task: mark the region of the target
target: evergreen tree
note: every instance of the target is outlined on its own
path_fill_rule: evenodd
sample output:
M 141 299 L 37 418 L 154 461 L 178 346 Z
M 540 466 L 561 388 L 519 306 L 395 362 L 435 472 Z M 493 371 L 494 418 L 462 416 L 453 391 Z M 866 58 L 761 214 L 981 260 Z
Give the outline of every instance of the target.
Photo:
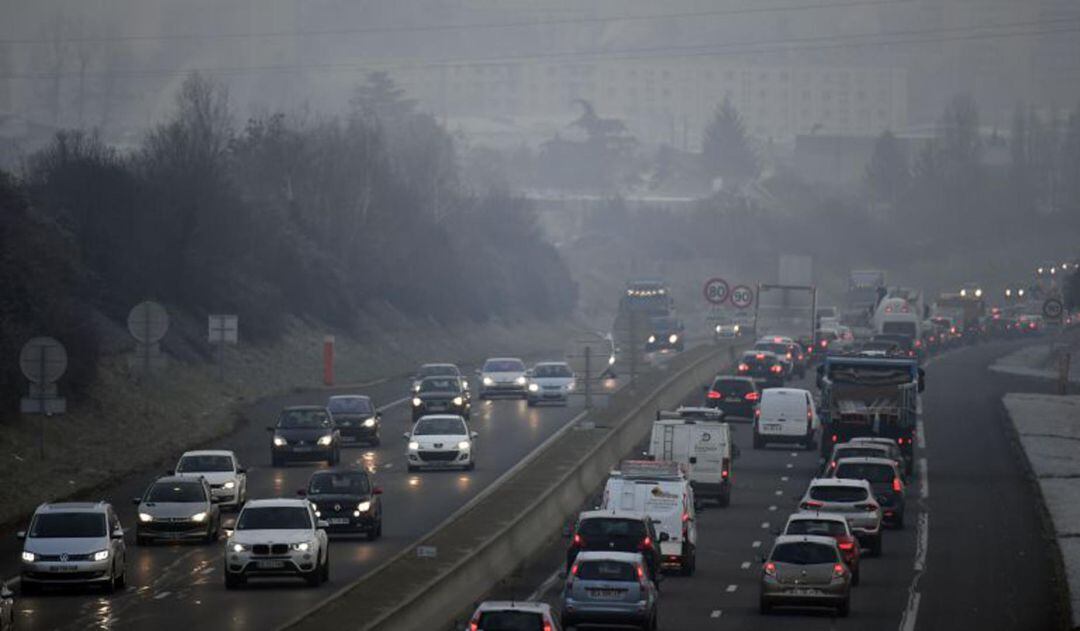
M 702 152 L 705 173 L 712 177 L 719 176 L 725 181 L 736 182 L 756 178 L 760 172 L 759 160 L 746 131 L 740 115 L 729 99 L 725 99 L 721 105 L 716 108 L 713 118 L 705 129 Z

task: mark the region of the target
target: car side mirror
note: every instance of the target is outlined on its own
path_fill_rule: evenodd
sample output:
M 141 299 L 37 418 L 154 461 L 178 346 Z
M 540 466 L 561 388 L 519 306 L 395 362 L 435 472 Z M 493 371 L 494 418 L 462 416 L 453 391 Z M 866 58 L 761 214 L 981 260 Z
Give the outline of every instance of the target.
M 411 437 L 411 433 L 409 432 L 404 432 L 403 434 L 403 438 L 405 439 L 409 439 Z
M 297 489 L 296 494 L 300 497 L 307 497 L 307 493 L 306 489 Z
M 689 459 L 689 464 L 693 464 L 692 465 L 697 463 L 697 458 L 693 456 L 692 455 Z
M 175 475 L 175 471 L 173 470 L 166 470 L 164 474 L 164 475 L 169 476 Z
M 375 416 L 376 419 L 380 419 L 382 418 L 382 414 L 380 411 L 376 411 Z
M 471 431 L 473 432 L 470 432 L 470 437 L 473 439 L 475 439 L 479 437 L 479 433 L 475 431 Z
M 247 473 L 247 469 L 243 467 L 239 468 L 236 471 L 237 474 L 245 474 Z
M 670 535 L 666 532 L 661 532 L 659 535 L 659 541 L 661 542 L 665 542 L 670 540 Z
M 482 374 L 482 372 L 480 369 L 476 369 L 475 371 L 474 369 L 474 374 L 478 376 Z
M 17 531 L 15 535 L 16 539 L 22 541 L 20 540 L 25 540 L 27 535 L 26 531 Z
M 328 528 L 329 524 L 326 520 L 319 519 L 316 523 L 316 528 L 325 530 L 324 529 Z
M 267 426 L 266 429 L 267 432 L 273 432 L 277 429 L 275 427 L 271 426 Z
M 132 504 L 137 506 L 137 505 L 141 504 L 143 498 L 139 497 L 135 497 L 133 498 L 132 499 Z
M 124 533 L 122 528 L 117 528 L 111 532 L 111 539 L 123 539 Z
M 374 495 L 382 495 L 384 490 L 380 487 L 377 486 L 373 488 L 372 493 Z
M 7 599 L 11 599 L 14 595 L 12 591 L 6 586 L 0 586 L 0 598 Z

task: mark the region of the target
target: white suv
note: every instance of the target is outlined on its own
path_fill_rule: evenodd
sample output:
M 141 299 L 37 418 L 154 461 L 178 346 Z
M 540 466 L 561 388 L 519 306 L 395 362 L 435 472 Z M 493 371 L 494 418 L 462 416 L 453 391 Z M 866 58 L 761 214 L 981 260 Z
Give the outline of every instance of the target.
M 237 518 L 235 529 L 227 541 L 225 551 L 225 584 L 228 589 L 236 588 L 252 576 L 266 576 L 270 577 L 293 576 L 303 578 L 309 586 L 317 586 L 329 579 L 329 549 L 326 531 L 327 523 L 318 519 L 312 504 L 306 499 L 268 499 L 248 501 Z
M 125 585 L 126 573 L 125 569 L 126 553 L 123 530 L 112 506 L 104 502 L 73 502 L 69 503 L 42 504 L 35 511 L 28 530 L 18 532 L 17 537 L 25 542 L 22 554 L 21 589 L 23 594 L 35 593 L 41 586 L 79 583 L 100 585 L 110 592 Z
M 846 518 L 852 532 L 860 542 L 868 548 L 872 556 L 880 556 L 882 548 L 882 527 L 883 511 L 875 497 L 870 483 L 862 479 L 819 478 L 812 480 L 799 506 L 802 511 L 823 512 L 838 514 Z

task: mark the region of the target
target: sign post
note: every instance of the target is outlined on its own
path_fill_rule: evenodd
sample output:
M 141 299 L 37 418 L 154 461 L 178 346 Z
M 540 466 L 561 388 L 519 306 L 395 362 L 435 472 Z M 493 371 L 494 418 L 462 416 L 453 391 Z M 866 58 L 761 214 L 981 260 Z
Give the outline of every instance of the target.
M 230 314 L 210 314 L 208 318 L 208 339 L 209 343 L 216 345 L 218 353 L 219 381 L 224 381 L 225 349 L 226 344 L 238 344 L 238 316 Z
M 20 403 L 20 411 L 25 414 L 33 414 L 42 416 L 39 427 L 39 458 L 45 460 L 45 431 L 46 417 L 66 413 L 66 400 L 59 396 L 56 382 L 66 371 L 68 360 L 66 349 L 55 339 L 48 337 L 38 337 L 30 340 L 22 347 L 19 359 L 21 371 L 30 383 L 29 396 L 23 398 Z

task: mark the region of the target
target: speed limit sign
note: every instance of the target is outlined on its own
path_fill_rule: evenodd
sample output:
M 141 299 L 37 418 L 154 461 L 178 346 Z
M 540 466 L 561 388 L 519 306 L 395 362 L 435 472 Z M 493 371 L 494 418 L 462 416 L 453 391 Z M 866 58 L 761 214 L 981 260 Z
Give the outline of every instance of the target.
M 744 285 L 738 285 L 731 292 L 731 301 L 734 306 L 741 309 L 745 309 L 753 304 L 754 297 L 754 293 L 752 289 Z
M 723 278 L 711 278 L 705 283 L 703 291 L 704 296 L 707 301 L 712 304 L 717 305 L 723 304 L 728 298 L 729 292 L 729 285 Z

